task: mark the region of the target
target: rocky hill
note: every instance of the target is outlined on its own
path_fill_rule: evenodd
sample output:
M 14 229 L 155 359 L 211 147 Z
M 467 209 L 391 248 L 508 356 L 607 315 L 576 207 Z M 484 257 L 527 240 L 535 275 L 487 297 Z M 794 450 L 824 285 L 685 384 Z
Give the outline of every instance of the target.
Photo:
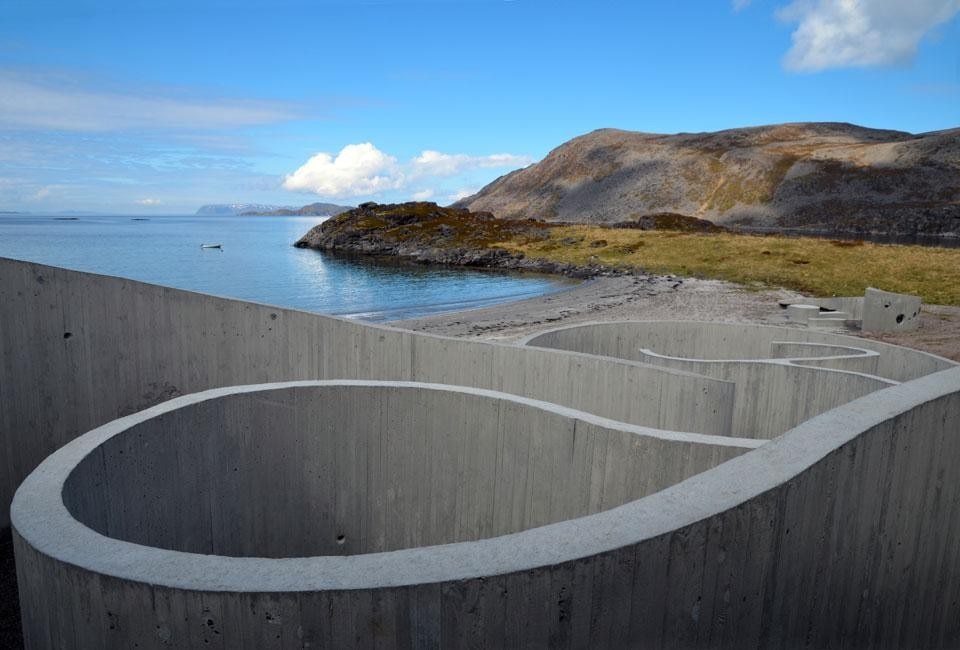
M 502 177 L 453 206 L 491 212 L 501 218 L 535 218 L 558 222 L 614 223 L 633 220 L 649 214 L 669 212 L 698 217 L 726 225 L 805 229 L 847 233 L 934 234 L 960 234 L 960 128 L 921 134 L 871 129 L 843 123 L 799 123 L 728 130 L 712 133 L 664 135 L 604 129 L 575 138 L 550 152 L 541 162 Z
M 441 207 L 432 202 L 411 202 L 400 204 L 379 204 L 369 201 L 314 227 L 293 245 L 299 248 L 310 248 L 332 252 L 395 257 L 422 264 L 438 264 L 557 273 L 578 277 L 589 277 L 603 273 L 614 274 L 611 270 L 598 267 L 579 266 L 546 260 L 528 259 L 522 254 L 512 253 L 496 245 L 501 242 L 526 243 L 546 239 L 552 227 L 543 221 L 498 219 L 489 213 L 476 213 L 463 209 Z

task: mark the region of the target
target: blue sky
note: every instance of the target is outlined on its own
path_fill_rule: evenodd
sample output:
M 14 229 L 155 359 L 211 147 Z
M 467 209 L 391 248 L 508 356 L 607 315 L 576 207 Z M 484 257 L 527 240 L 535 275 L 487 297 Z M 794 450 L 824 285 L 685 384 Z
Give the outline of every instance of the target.
M 0 210 L 85 210 L 131 213 L 186 213 L 205 203 L 242 202 L 300 205 L 319 200 L 346 203 L 427 198 L 445 203 L 543 155 L 569 138 L 604 126 L 669 134 L 794 121 L 841 121 L 916 132 L 960 127 L 960 0 L 707 0 L 695 2 L 593 2 L 513 0 L 253 1 L 168 1 L 0 0 Z

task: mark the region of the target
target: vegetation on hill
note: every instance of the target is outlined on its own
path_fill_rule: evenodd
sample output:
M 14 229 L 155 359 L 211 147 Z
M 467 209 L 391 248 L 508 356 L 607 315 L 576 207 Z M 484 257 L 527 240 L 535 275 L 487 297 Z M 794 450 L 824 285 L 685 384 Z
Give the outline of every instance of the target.
M 807 237 L 764 236 L 727 233 L 700 234 L 671 231 L 642 231 L 604 228 L 586 225 L 571 225 L 552 228 L 548 238 L 536 241 L 501 241 L 494 245 L 531 258 L 576 265 L 593 264 L 686 276 L 721 279 L 756 287 L 785 287 L 816 296 L 862 295 L 865 288 L 871 286 L 891 291 L 920 295 L 929 304 L 960 305 L 960 249 L 877 244 L 867 242 L 831 240 Z
M 960 249 L 873 244 L 864 242 L 730 233 L 678 214 L 633 221 L 624 227 L 554 224 L 539 221 L 497 219 L 489 214 L 422 203 L 383 205 L 368 202 L 315 227 L 294 245 L 332 251 L 395 256 L 423 263 L 436 263 L 555 272 L 581 277 L 602 274 L 645 272 L 722 279 L 756 287 L 782 286 L 818 296 L 860 295 L 867 286 L 922 296 L 926 303 L 960 305 Z

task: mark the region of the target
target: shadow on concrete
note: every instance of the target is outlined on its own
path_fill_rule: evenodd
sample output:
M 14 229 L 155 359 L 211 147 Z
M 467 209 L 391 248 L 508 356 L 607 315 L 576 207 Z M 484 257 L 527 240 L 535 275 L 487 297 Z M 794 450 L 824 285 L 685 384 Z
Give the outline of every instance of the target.
M 0 648 L 17 649 L 23 648 L 23 641 L 21 627 L 17 585 L 11 528 L 0 530 Z

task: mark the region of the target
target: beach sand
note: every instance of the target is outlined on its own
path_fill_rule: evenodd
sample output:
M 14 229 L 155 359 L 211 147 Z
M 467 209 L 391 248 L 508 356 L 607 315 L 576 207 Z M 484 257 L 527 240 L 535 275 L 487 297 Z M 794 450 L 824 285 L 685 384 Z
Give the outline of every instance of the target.
M 457 337 L 511 342 L 533 333 L 562 326 L 593 321 L 638 320 L 685 320 L 752 323 L 791 326 L 777 301 L 802 299 L 802 294 L 787 290 L 754 290 L 723 281 L 667 276 L 625 276 L 594 279 L 558 293 L 484 308 L 391 322 L 386 324 L 399 328 Z M 926 351 L 960 361 L 960 307 L 925 305 L 920 329 L 914 332 L 864 336 Z M 845 332 L 859 337 L 860 331 Z

